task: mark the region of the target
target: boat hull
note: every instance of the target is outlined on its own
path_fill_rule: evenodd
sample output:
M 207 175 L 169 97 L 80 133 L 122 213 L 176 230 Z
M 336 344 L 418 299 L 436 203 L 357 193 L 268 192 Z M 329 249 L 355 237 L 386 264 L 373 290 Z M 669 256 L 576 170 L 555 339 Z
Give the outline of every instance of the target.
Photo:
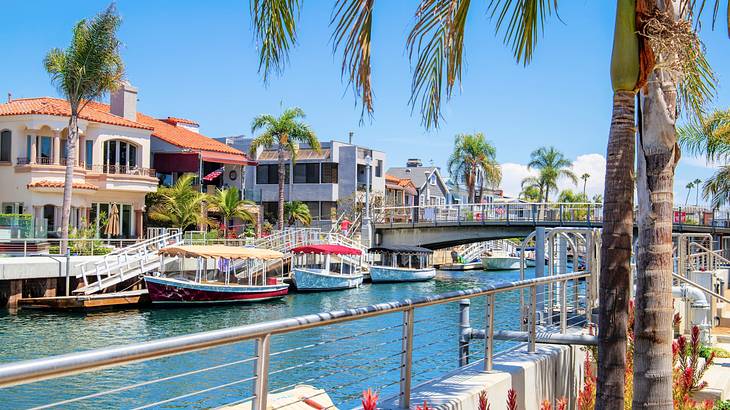
M 508 270 L 519 269 L 520 265 L 520 259 L 516 257 L 504 256 L 488 256 L 482 258 L 482 265 L 485 270 Z
M 526 257 L 525 262 L 527 267 L 536 267 L 536 261 L 535 259 L 527 258 Z
M 282 298 L 288 294 L 288 285 L 284 284 L 255 286 L 239 285 L 229 285 L 205 284 L 169 278 L 146 276 L 144 278 L 152 303 L 161 304 L 197 303 L 202 304 L 229 303 L 246 303 L 263 301 Z
M 355 288 L 362 284 L 363 278 L 362 274 L 343 275 L 339 274 L 334 274 L 323 270 L 311 269 L 294 268 L 293 273 L 294 283 L 298 291 L 315 291 L 338 290 Z
M 477 262 L 472 262 L 463 264 L 459 263 L 444 264 L 439 266 L 439 270 L 450 271 L 457 271 L 478 270 L 482 270 L 482 265 L 481 261 Z
M 370 271 L 370 278 L 373 283 L 396 282 L 410 282 L 427 281 L 433 279 L 436 275 L 436 271 L 434 268 L 418 269 L 398 268 L 379 266 L 371 266 Z

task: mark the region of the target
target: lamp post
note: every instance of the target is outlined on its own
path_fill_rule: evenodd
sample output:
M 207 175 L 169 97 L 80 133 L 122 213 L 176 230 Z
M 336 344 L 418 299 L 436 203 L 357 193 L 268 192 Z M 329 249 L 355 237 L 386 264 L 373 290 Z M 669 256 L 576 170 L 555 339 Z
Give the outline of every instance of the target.
M 362 219 L 361 232 L 361 240 L 366 246 L 370 247 L 371 244 L 370 207 L 371 174 L 372 158 L 370 154 L 365 157 L 366 165 L 366 179 L 365 202 L 365 212 Z

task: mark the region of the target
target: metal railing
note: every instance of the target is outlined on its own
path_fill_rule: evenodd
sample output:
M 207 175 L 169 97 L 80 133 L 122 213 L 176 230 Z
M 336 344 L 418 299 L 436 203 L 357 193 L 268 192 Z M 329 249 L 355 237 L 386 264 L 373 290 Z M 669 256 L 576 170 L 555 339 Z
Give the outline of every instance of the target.
M 102 399 L 165 382 L 180 381 L 185 377 L 196 375 L 196 381 L 174 390 L 156 389 L 154 395 L 138 393 L 126 398 L 125 405 L 147 408 L 173 402 L 208 407 L 203 401 L 208 399 L 219 405 L 252 401 L 252 409 L 266 409 L 269 395 L 303 383 L 319 384 L 338 401 L 353 404 L 365 385 L 396 394 L 401 408 L 408 408 L 412 386 L 426 378 L 440 377 L 454 369 L 457 364 L 454 348 L 458 348 L 458 364 L 482 358 L 489 369 L 497 350 L 495 341 L 511 341 L 499 347 L 504 351 L 526 345 L 528 351 L 535 351 L 536 343 L 549 341 L 548 334 L 566 332 L 570 325 L 581 329 L 586 322 L 578 305 L 569 306 L 565 303 L 559 311 L 561 327 L 539 328 L 541 319 L 535 307 L 539 287 L 555 282 L 566 292 L 570 283 L 583 290 L 582 280 L 590 276 L 587 271 L 556 276 L 493 284 L 482 287 L 354 308 L 288 318 L 126 345 L 0 365 L 0 397 L 15 397 L 13 390 L 27 384 L 84 373 L 83 388 L 100 387 L 101 391 L 80 390 L 77 396 L 70 397 L 57 386 L 47 386 L 54 393 L 46 396 L 51 402 L 38 403 L 42 386 L 32 385 L 34 394 L 23 396 L 29 406 L 45 408 L 60 407 L 86 400 L 93 400 L 94 405 L 104 407 Z M 454 316 L 444 316 L 442 307 L 453 306 L 466 299 L 485 305 L 485 347 L 471 354 L 465 347 L 463 320 L 460 327 Z M 113 376 L 93 372 L 152 360 L 192 353 L 199 355 L 184 367 L 173 366 L 179 373 L 158 377 L 141 370 L 137 378 L 115 385 Z M 508 324 L 517 325 L 522 319 L 509 304 L 518 302 L 516 291 L 528 290 L 532 296 L 528 312 L 529 332 L 516 334 L 496 329 L 499 317 L 509 311 Z M 215 385 L 200 377 L 205 372 L 223 373 L 227 368 L 236 379 Z M 234 385 L 236 392 L 225 396 L 226 403 L 214 395 Z M 244 342 L 253 342 L 253 356 L 237 345 Z M 223 357 L 226 362 L 219 362 L 220 354 L 210 350 L 230 346 Z M 468 329 L 473 336 L 472 346 L 476 347 L 479 331 Z M 283 341 L 300 341 L 292 347 L 280 347 Z M 94 377 L 106 380 L 100 386 L 94 385 Z M 349 321 L 361 324 L 343 329 Z M 294 398 L 294 402 L 307 400 L 311 397 Z M 366 322 L 373 326 L 363 331 Z M 506 309 L 498 315 L 494 309 Z M 292 376 L 286 380 L 281 377 L 287 374 Z M 141 399 L 153 401 L 140 404 Z M 571 317 L 581 319 L 571 323 Z M 138 379 L 143 375 L 153 379 Z M 438 308 L 437 314 L 428 315 Z
M 382 207 L 374 209 L 373 222 L 377 224 L 387 224 L 393 226 L 423 224 L 463 224 L 467 225 L 493 223 L 535 224 L 543 222 L 590 226 L 602 223 L 603 204 L 598 203 L 514 203 L 456 204 L 415 206 Z M 676 207 L 674 211 L 674 224 L 682 226 L 691 226 L 730 227 L 729 217 L 728 213 L 695 207 Z
M 38 256 L 65 256 L 60 253 L 60 247 L 61 239 L 55 238 L 20 238 L 16 239 L 6 239 L 0 240 L 0 256 L 13 256 L 17 257 Z M 116 249 L 131 246 L 141 241 L 141 239 L 108 239 L 104 238 L 76 239 L 68 239 L 69 251 L 72 256 L 100 256 L 110 254 Z
M 138 167 L 139 166 L 133 166 L 110 164 L 105 165 L 94 165 L 86 168 L 93 172 L 107 174 L 132 175 L 154 177 L 157 175 L 155 169 Z

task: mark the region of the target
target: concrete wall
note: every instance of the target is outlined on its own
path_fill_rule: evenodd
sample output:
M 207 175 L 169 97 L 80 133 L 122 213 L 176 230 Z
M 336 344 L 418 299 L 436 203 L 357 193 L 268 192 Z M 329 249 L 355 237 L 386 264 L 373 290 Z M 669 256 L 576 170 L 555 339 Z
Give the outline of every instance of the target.
M 439 379 L 424 383 L 413 388 L 411 394 L 411 408 L 426 401 L 429 407 L 458 410 L 478 410 L 479 393 L 486 388 L 492 409 L 497 410 L 506 408 L 507 391 L 511 388 L 517 392 L 518 410 L 537 410 L 543 400 L 550 400 L 555 406 L 555 401 L 564 397 L 569 400 L 569 409 L 575 409 L 577 394 L 583 379 L 582 365 L 586 354 L 577 346 L 538 345 L 536 353 L 527 353 L 525 347 L 495 357 L 493 372 L 483 372 L 483 361 L 476 362 L 454 371 Z M 379 408 L 388 409 L 400 408 L 396 397 L 391 397 L 378 404 Z

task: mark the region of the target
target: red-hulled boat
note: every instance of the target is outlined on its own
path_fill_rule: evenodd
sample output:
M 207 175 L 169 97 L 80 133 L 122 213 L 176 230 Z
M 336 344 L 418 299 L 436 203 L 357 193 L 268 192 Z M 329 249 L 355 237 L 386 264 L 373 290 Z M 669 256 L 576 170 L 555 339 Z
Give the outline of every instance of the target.
M 195 258 L 198 262 L 194 277 L 188 277 L 185 272 L 175 272 L 176 277 L 161 274 L 144 277 L 151 301 L 158 304 L 202 304 L 248 302 L 255 302 L 281 298 L 287 295 L 289 285 L 284 283 L 281 278 L 273 277 L 266 279 L 266 265 L 269 260 L 282 259 L 283 253 L 263 249 L 235 247 L 220 245 L 210 246 L 180 246 L 164 248 L 160 252 L 162 258 L 173 256 L 183 258 Z M 211 259 L 217 260 L 215 269 L 209 269 L 207 261 Z M 240 268 L 242 272 L 237 275 L 236 271 Z M 258 265 L 252 261 L 261 261 Z

